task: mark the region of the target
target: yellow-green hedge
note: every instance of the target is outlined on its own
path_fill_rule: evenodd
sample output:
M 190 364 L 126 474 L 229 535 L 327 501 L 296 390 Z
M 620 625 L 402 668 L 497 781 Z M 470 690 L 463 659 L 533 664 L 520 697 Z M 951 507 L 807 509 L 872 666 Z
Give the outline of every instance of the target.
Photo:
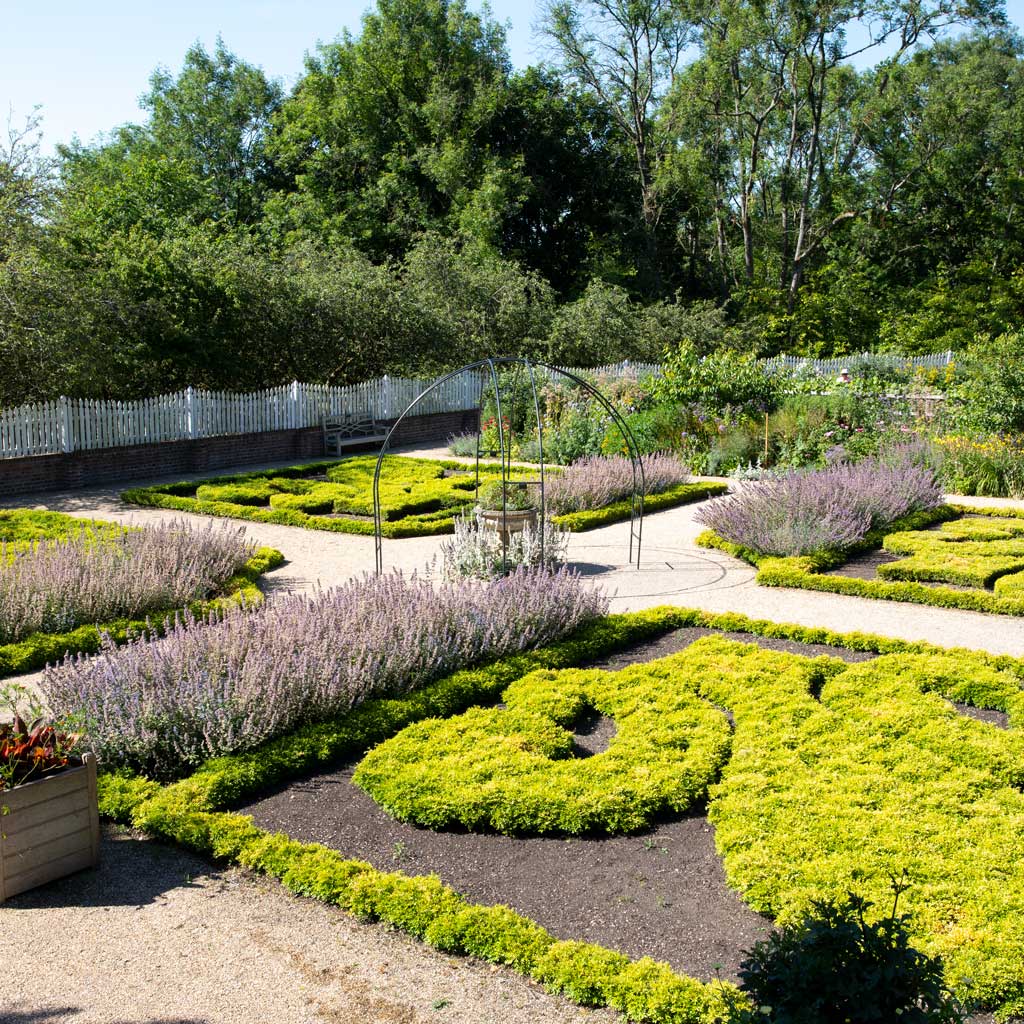
M 937 586 L 911 580 L 862 579 L 828 574 L 856 554 L 878 547 L 902 533 L 916 532 L 931 524 L 951 522 L 966 513 L 989 516 L 1024 518 L 1024 512 L 1004 509 L 943 506 L 931 513 L 915 513 L 869 535 L 865 542 L 841 551 L 790 557 L 767 556 L 725 540 L 709 529 L 696 538 L 699 545 L 724 551 L 757 566 L 756 582 L 766 586 L 787 587 L 855 596 L 1017 616 L 1024 615 L 1024 584 L 1013 576 L 1001 587 L 997 584 L 993 593 L 983 590 L 958 590 L 948 586 Z M 965 572 L 956 577 L 956 582 L 978 581 L 979 575 Z M 939 575 L 943 570 L 936 561 L 934 574 L 920 569 L 918 576 Z M 932 557 L 942 558 L 942 551 Z

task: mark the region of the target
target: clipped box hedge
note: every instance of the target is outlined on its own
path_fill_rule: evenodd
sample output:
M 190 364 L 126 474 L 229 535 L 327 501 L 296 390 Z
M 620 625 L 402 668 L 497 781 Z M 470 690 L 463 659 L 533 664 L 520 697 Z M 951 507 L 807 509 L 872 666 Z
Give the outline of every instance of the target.
M 125 490 L 120 497 L 128 503 L 222 517 L 360 535 L 374 534 L 371 467 L 376 466 L 376 457 L 357 456 L 346 460 L 310 463 L 279 469 Z M 472 466 L 452 460 L 424 460 L 392 455 L 385 463 L 385 472 L 392 474 L 381 479 L 382 535 L 393 539 L 452 533 L 456 516 L 473 504 Z M 632 500 L 624 499 L 597 510 L 576 512 L 553 517 L 554 523 L 575 533 L 630 519 L 632 512 Z M 718 483 L 687 483 L 644 498 L 644 510 L 652 512 L 723 494 L 728 486 Z M 500 473 L 500 466 L 482 463 L 479 469 L 484 480 Z M 511 480 L 527 479 L 527 471 L 517 466 Z M 444 470 L 463 470 L 466 477 L 443 477 Z M 316 473 L 333 478 L 323 482 L 307 479 Z M 403 471 L 403 479 L 392 475 L 396 467 Z M 354 477 L 354 483 L 345 483 L 346 474 Z M 547 471 L 561 472 L 557 466 Z
M 446 952 L 473 956 L 509 967 L 586 1006 L 611 1006 L 631 1020 L 681 1024 L 729 1020 L 746 1002 L 731 986 L 705 985 L 648 959 L 633 961 L 619 953 L 585 942 L 558 942 L 540 926 L 503 906 L 484 907 L 470 904 L 436 879 L 382 871 L 319 845 L 302 843 L 257 828 L 250 819 L 227 809 L 291 779 L 299 778 L 365 751 L 418 721 L 452 716 L 475 705 L 494 701 L 506 687 L 535 670 L 571 668 L 682 627 L 701 627 L 885 654 L 917 654 L 967 660 L 982 669 L 1024 680 L 1024 662 L 1018 659 L 858 633 L 842 633 L 688 609 L 663 607 L 637 613 L 608 616 L 555 645 L 454 674 L 399 699 L 373 700 L 338 720 L 310 724 L 253 752 L 212 760 L 187 779 L 165 786 L 131 775 L 104 775 L 99 782 L 102 814 L 211 856 L 267 873 L 293 891 L 401 929 Z M 1003 679 L 994 688 L 966 683 L 950 695 L 989 706 L 1007 695 Z M 815 659 L 822 682 L 837 672 L 833 659 Z
M 1015 616 L 1024 615 L 1024 574 L 1014 571 L 1016 559 L 1008 559 L 970 571 L 953 566 L 949 557 L 956 547 L 932 543 L 924 548 L 916 547 L 912 566 L 903 565 L 908 559 L 880 567 L 879 573 L 891 578 L 871 580 L 828 574 L 854 556 L 883 547 L 902 554 L 901 537 L 917 533 L 937 524 L 952 524 L 966 516 L 979 516 L 1024 519 L 1024 510 L 944 505 L 933 511 L 914 513 L 868 535 L 863 542 L 845 549 L 791 557 L 768 556 L 728 541 L 708 529 L 697 538 L 698 545 L 723 551 L 757 566 L 756 582 L 766 586 L 785 587 Z M 975 587 L 994 580 L 994 592 L 980 589 L 956 589 L 952 586 L 931 585 L 924 580 L 942 580 L 959 585 Z M 917 579 L 896 579 L 900 574 L 917 575 Z

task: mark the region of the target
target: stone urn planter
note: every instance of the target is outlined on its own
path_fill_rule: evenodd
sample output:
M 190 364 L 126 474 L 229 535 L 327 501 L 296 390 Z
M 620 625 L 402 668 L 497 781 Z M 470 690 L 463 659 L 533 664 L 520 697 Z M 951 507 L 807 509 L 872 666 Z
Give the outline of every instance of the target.
M 100 839 L 95 756 L 85 753 L 80 764 L 0 791 L 0 904 L 12 896 L 85 868 L 95 866 L 98 861 Z
M 503 534 L 506 540 L 510 539 L 513 534 L 520 533 L 529 528 L 535 531 L 538 521 L 538 509 L 532 508 L 517 510 L 508 510 L 504 512 L 499 509 L 481 509 L 480 514 L 485 528 Z

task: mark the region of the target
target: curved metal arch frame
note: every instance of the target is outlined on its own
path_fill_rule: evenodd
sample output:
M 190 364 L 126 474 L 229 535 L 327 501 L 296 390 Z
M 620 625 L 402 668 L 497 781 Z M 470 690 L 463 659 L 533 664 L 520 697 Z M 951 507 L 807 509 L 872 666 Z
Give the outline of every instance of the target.
M 540 463 L 541 507 L 541 553 L 543 561 L 544 525 L 546 510 L 545 479 L 542 420 L 534 371 L 535 367 L 566 378 L 582 388 L 599 402 L 619 429 L 627 446 L 633 473 L 633 485 L 628 563 L 633 565 L 635 541 L 636 567 L 640 568 L 644 506 L 646 487 L 642 462 L 634 435 L 625 420 L 603 394 L 586 380 L 570 371 L 541 362 L 534 362 L 524 357 L 490 357 L 463 366 L 440 377 L 425 389 L 408 405 L 391 426 L 382 444 L 375 468 L 373 483 L 375 562 L 377 576 L 383 572 L 383 539 L 379 484 L 384 459 L 389 452 L 391 439 L 400 424 L 427 395 L 461 374 L 487 368 L 495 394 L 501 462 L 503 502 L 503 522 L 507 514 L 505 488 L 511 468 L 511 450 L 506 464 L 498 366 L 514 365 L 525 366 L 529 375 L 535 413 Z M 480 440 L 481 432 L 478 419 L 477 430 L 475 493 L 479 493 Z M 507 531 L 503 529 L 503 572 L 507 572 Z M 481 376 L 477 411 L 482 410 L 485 376 Z

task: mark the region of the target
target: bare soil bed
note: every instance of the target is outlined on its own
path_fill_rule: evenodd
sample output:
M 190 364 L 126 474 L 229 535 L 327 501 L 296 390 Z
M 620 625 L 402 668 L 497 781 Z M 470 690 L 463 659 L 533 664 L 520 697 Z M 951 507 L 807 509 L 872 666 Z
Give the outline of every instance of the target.
M 435 874 L 471 900 L 487 904 L 502 903 L 535 920 L 559 938 L 597 942 L 635 957 L 648 956 L 669 962 L 675 969 L 701 979 L 734 978 L 744 950 L 768 932 L 771 923 L 749 909 L 727 885 L 714 844 L 714 829 L 702 813 L 664 820 L 648 832 L 621 837 L 527 838 L 450 831 L 436 832 L 395 821 L 351 782 L 354 762 L 279 790 L 240 809 L 263 828 L 285 832 L 298 840 L 318 842 L 381 868 L 412 874 Z M 681 629 L 592 664 L 610 670 L 667 656 L 716 631 L 702 628 Z M 813 657 L 826 654 L 851 662 L 870 660 L 876 654 L 728 632 L 725 637 L 781 651 Z M 614 732 L 614 722 L 594 714 L 577 725 L 576 755 L 586 757 L 605 749 Z M 1005 726 L 1005 715 L 963 707 L 966 713 Z

